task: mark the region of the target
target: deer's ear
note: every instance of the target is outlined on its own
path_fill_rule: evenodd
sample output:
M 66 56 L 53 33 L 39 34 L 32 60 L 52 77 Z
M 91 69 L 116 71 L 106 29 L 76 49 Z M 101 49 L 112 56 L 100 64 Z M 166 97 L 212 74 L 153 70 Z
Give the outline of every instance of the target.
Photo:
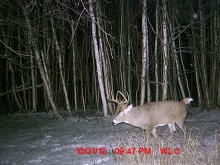
M 132 103 L 131 105 L 129 105 L 125 110 L 124 108 L 124 112 L 125 114 L 129 112 L 133 107 Z
M 129 106 L 122 110 L 119 114 L 119 116 L 127 115 L 127 114 L 133 107 L 134 106 L 130 105 Z

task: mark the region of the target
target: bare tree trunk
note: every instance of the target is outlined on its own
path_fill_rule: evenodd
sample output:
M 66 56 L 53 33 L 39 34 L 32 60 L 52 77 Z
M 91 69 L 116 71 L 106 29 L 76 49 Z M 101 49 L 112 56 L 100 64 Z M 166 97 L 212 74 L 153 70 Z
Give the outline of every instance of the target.
M 150 89 L 149 72 L 149 47 L 148 34 L 147 17 L 147 0 L 143 0 L 142 20 L 142 65 L 141 82 L 141 90 L 140 105 L 143 105 L 145 100 L 145 95 L 146 85 L 147 83 L 147 102 L 150 102 Z
M 100 112 L 99 102 L 100 98 L 99 96 L 101 95 L 97 92 L 98 90 L 98 85 L 96 75 L 96 71 L 97 70 L 93 69 L 93 82 L 92 80 L 93 84 L 92 85 L 94 86 L 94 90 L 92 91 L 95 95 L 95 101 L 98 112 Z M 96 63 L 94 55 L 93 56 L 92 54 L 92 58 L 93 66 L 97 65 L 96 64 Z M 93 52 L 91 53 L 93 54 Z
M 163 58 L 163 73 L 162 77 L 163 75 L 162 90 L 162 100 L 167 100 L 168 84 L 168 42 L 167 35 L 168 37 L 167 32 L 167 19 L 166 12 L 167 14 L 166 0 L 162 0 L 162 29 L 163 37 L 162 42 Z
M 214 22 L 215 20 L 215 27 L 214 25 L 215 33 L 214 31 L 215 37 L 215 52 L 216 56 L 217 56 L 216 59 L 217 63 L 216 61 L 217 64 L 215 65 L 218 66 L 220 65 L 220 59 L 219 55 L 218 57 L 217 54 L 220 54 L 220 46 L 218 40 L 219 42 L 218 37 L 219 39 L 220 35 L 217 29 L 220 29 L 220 13 L 219 15 L 220 11 L 220 2 L 217 0 L 216 2 L 218 3 L 216 4 L 218 8 L 216 9 L 217 11 L 215 13 L 215 17 Z M 217 92 L 216 96 L 212 96 L 217 98 L 217 105 L 220 106 L 220 74 L 219 67 L 218 68 L 216 71 L 216 80 L 217 84 L 216 82 L 217 85 L 218 83 Z
M 192 42 L 192 46 L 193 62 L 195 76 L 195 80 L 198 100 L 198 106 L 201 106 L 202 97 L 201 94 L 202 96 L 201 92 L 201 88 L 199 76 L 199 73 L 198 60 L 199 62 L 198 57 L 198 53 L 197 49 L 198 51 L 197 41 L 198 39 L 196 37 L 196 33 L 195 28 L 196 30 L 195 26 L 195 22 L 192 25 L 192 29 L 191 33 L 192 37 L 192 41 L 191 42 L 189 40 L 190 44 Z M 191 2 L 191 10 L 193 13 L 193 7 L 192 9 L 193 4 Z M 195 21 L 197 20 L 193 20 Z
M 72 116 L 70 105 L 68 96 L 65 82 L 63 74 L 63 69 L 61 55 L 62 57 L 60 47 L 58 43 L 56 33 L 54 28 L 54 24 L 52 16 L 51 17 L 51 23 L 53 35 L 55 43 L 55 45 L 57 52 L 58 57 L 59 69 L 61 80 L 62 85 L 64 93 L 65 101 L 66 101 L 67 111 L 70 116 Z
M 132 96 L 132 90 L 131 88 L 132 84 L 131 86 L 132 81 L 131 76 L 131 41 L 130 30 L 129 25 L 130 27 L 130 21 L 129 16 L 130 18 L 129 7 L 129 1 L 127 1 L 127 10 L 126 8 L 127 14 L 127 25 L 128 29 L 127 36 L 128 34 L 127 38 L 128 42 L 127 40 L 128 47 L 127 50 L 128 54 L 127 52 L 128 57 L 127 60 L 128 72 L 126 73 L 128 73 L 127 77 L 128 91 L 129 95 Z M 132 103 L 132 97 L 130 97 L 130 103 Z
M 156 5 L 156 27 L 155 42 L 155 52 L 154 50 L 155 58 L 155 80 L 156 84 L 155 91 L 155 101 L 159 101 L 159 85 L 158 70 L 158 43 L 159 27 L 159 0 L 157 0 Z
M 198 53 L 194 51 L 197 50 L 196 49 L 195 42 L 194 44 L 193 49 L 195 49 L 195 50 L 193 50 L 193 56 L 194 62 L 195 74 L 196 85 L 198 98 L 198 106 L 201 106 L 202 102 L 201 104 L 202 97 L 201 99 L 201 93 L 200 82 L 199 84 L 200 80 L 199 77 L 199 73 L 198 62 L 197 64 L 198 60 Z M 193 35 L 192 33 L 193 37 L 194 35 L 193 39 L 194 37 L 193 42 L 197 41 L 195 39 L 194 33 L 193 31 L 195 30 L 192 30 Z
M 211 63 L 212 63 L 210 67 L 211 67 L 210 72 L 211 70 L 210 77 L 210 96 L 213 104 L 216 106 L 218 101 L 218 94 L 220 91 L 218 92 L 218 85 L 215 84 L 218 84 L 219 76 L 220 78 L 219 73 L 220 73 L 218 69 L 217 69 L 219 65 L 219 60 L 220 58 L 218 56 L 220 47 L 218 43 L 219 37 L 220 37 L 219 33 L 217 29 L 219 29 L 220 27 L 220 16 L 219 12 L 220 12 L 219 8 L 220 6 L 220 2 L 217 0 L 215 1 L 213 1 L 213 6 L 216 6 L 214 10 L 215 10 L 213 15 L 212 24 L 213 27 L 211 32 L 212 32 L 211 36 L 213 36 L 212 43 L 212 48 L 210 49 L 214 50 L 214 54 L 211 57 Z
M 24 75 L 23 71 L 22 70 L 21 77 L 22 86 L 23 94 L 23 98 L 22 96 L 24 103 L 24 111 L 27 112 L 28 112 L 27 101 L 25 86 Z M 20 58 L 20 65 L 23 66 L 21 56 Z
M 104 38 L 102 34 L 102 32 L 100 28 L 98 28 L 99 47 L 99 51 L 102 63 L 103 69 L 103 76 L 105 89 L 106 95 L 107 98 L 111 98 L 111 94 L 113 91 L 110 84 L 110 75 L 113 73 L 109 71 L 110 65 L 108 63 L 109 59 L 109 55 L 106 50 L 107 46 L 103 46 L 105 45 Z M 101 14 L 98 12 L 101 11 L 101 3 L 97 1 L 97 8 L 96 12 L 97 16 L 97 24 L 99 24 L 99 26 L 103 27 L 103 23 L 101 21 Z M 108 105 L 108 109 L 110 114 L 113 114 L 112 104 L 109 103 Z
M 31 49 L 30 50 L 30 58 L 31 72 L 31 76 L 32 90 L 31 89 L 32 93 L 32 111 L 35 112 L 36 112 L 37 108 L 36 110 L 36 90 L 35 86 L 37 86 L 35 84 L 34 67 L 33 55 Z M 31 45 L 31 43 L 28 44 Z
M 181 43 L 181 39 L 179 35 L 178 39 L 179 38 L 180 52 L 180 59 L 182 66 L 183 69 L 181 69 L 185 72 L 186 72 L 185 65 L 184 67 L 184 62 L 182 58 L 182 52 Z M 191 98 L 191 91 L 190 91 L 188 79 L 186 73 L 183 75 L 185 79 L 185 83 L 187 88 L 189 98 L 190 96 Z M 180 34 L 180 29 L 179 32 Z
M 74 24 L 72 20 L 70 23 L 71 29 L 72 38 L 71 36 L 72 40 L 73 38 L 72 43 L 72 53 L 73 69 L 73 89 L 74 101 L 75 107 L 74 105 L 75 111 L 76 113 L 78 109 L 77 98 L 77 89 L 76 74 L 76 56 L 75 47 L 75 43 L 74 36 L 75 38 L 74 33 L 75 35 Z
M 51 91 L 52 91 L 51 88 L 51 82 L 50 84 L 51 80 L 50 82 L 48 71 L 47 72 L 46 58 L 42 50 L 41 55 L 41 61 L 42 59 L 41 64 L 43 68 L 43 70 L 45 74 L 44 73 L 45 77 L 46 82 L 50 85 L 48 86 L 50 90 Z M 47 96 L 47 92 L 48 91 L 44 90 L 45 105 L 46 108 L 50 107 L 49 106 L 50 101 L 48 100 Z M 52 77 L 51 79 L 53 80 Z
M 93 5 L 92 0 L 89 0 L 89 9 L 91 17 L 92 23 L 92 37 L 94 49 L 96 62 L 97 72 L 98 79 L 99 85 L 101 96 L 103 109 L 103 113 L 106 118 L 108 114 L 107 108 L 107 104 L 105 95 L 105 91 L 103 82 L 102 69 L 100 64 L 101 64 L 100 60 L 100 56 L 98 48 L 98 44 L 96 34 L 96 27 L 95 18 L 93 10 Z
M 14 69 L 13 68 L 10 61 L 9 62 L 9 69 L 11 72 L 11 77 L 12 75 L 11 81 L 12 85 L 11 83 L 12 87 L 13 93 L 15 100 L 16 103 L 18 107 L 20 112 L 22 112 L 22 106 L 19 100 L 19 97 L 16 92 L 15 81 Z
M 207 66 L 206 63 L 206 57 L 205 52 L 206 52 L 205 35 L 205 22 L 204 22 L 205 20 L 204 15 L 202 9 L 202 3 L 201 5 L 202 1 L 200 0 L 199 0 L 200 16 L 200 43 L 201 59 L 201 73 L 203 92 L 204 94 L 205 108 L 207 108 L 209 111 L 211 108 L 209 94 L 208 88 L 208 84 L 207 82 L 208 80 L 206 66 Z
M 175 36 L 174 27 L 171 22 L 171 21 L 173 22 L 174 20 L 173 19 L 171 20 L 169 20 L 169 27 L 171 36 L 172 44 L 172 48 L 173 52 L 176 65 L 177 75 L 177 77 L 181 93 L 182 97 L 182 98 L 186 98 L 183 85 L 182 83 L 181 74 L 180 70 L 181 70 L 179 61 L 176 47 L 175 39 L 174 34 Z
M 54 100 L 52 96 L 52 93 L 49 80 L 47 80 L 48 76 L 45 72 L 45 71 L 43 70 L 47 68 L 43 68 L 42 63 L 38 49 L 34 37 L 32 30 L 32 28 L 28 17 L 26 12 L 25 11 L 24 7 L 23 10 L 28 30 L 28 39 L 30 43 L 32 43 L 33 48 L 35 52 L 35 56 L 38 66 L 41 76 L 42 79 L 44 84 L 45 89 L 47 93 L 48 99 L 53 110 L 53 113 L 55 117 L 60 117 L 57 112 L 57 108 L 55 104 Z
M 120 35 L 119 39 L 120 47 L 120 54 L 121 58 L 120 56 L 119 67 L 120 65 L 119 74 L 119 78 L 120 76 L 119 82 L 121 85 L 121 89 L 123 92 L 126 91 L 126 77 L 127 79 L 126 74 L 125 63 L 126 59 L 125 61 L 126 47 L 126 32 L 125 15 L 126 17 L 124 10 L 124 6 L 125 0 L 120 0 L 120 7 L 121 11 L 120 16 Z
M 23 97 L 22 98 L 24 102 L 24 111 L 27 112 L 28 112 L 27 100 L 25 86 L 24 76 L 24 72 L 25 71 L 21 70 L 21 80 L 23 92 Z M 22 68 L 23 65 L 22 58 L 20 55 L 20 65 Z M 18 40 L 22 40 L 20 38 L 20 29 L 18 32 Z M 21 51 L 21 45 L 19 43 L 18 47 L 20 53 Z
M 9 66 L 10 61 L 2 61 L 5 62 L 5 78 L 6 76 L 5 80 L 6 86 L 6 91 L 9 91 L 9 86 L 10 82 L 9 78 L 10 79 L 9 77 L 10 73 L 9 75 L 10 68 L 10 64 Z M 10 110 L 9 109 L 9 113 L 12 108 L 12 100 L 10 96 L 11 95 L 6 95 L 6 98 L 8 106 Z M 10 36 L 4 31 L 6 30 L 2 29 L 2 33 L 4 37 L 4 41 L 8 46 L 8 38 L 5 36 Z M 5 49 L 4 53 L 7 54 L 7 49 Z M 0 96 L 2 96 L 1 94 Z

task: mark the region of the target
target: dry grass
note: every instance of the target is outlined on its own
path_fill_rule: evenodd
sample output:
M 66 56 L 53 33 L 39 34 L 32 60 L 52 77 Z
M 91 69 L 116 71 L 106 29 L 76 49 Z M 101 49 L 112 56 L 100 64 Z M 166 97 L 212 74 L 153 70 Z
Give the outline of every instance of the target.
M 119 164 L 129 164 L 162 165 L 183 165 L 181 164 L 188 165 L 194 164 L 205 165 L 216 165 L 220 163 L 219 157 L 220 147 L 220 130 L 216 130 L 214 135 L 210 135 L 203 129 L 197 128 L 195 127 L 190 129 L 187 133 L 185 139 L 180 132 L 175 133 L 173 136 L 169 135 L 160 136 L 156 139 L 147 133 L 146 137 L 145 134 L 138 134 L 134 132 L 126 133 L 124 137 L 119 140 L 118 144 L 118 148 L 122 148 L 123 152 L 114 155 L 115 161 Z M 166 148 L 166 149 L 170 148 L 170 153 L 163 154 L 160 152 L 160 148 Z M 137 152 L 144 148 L 146 148 L 152 152 L 149 153 Z M 135 148 L 135 150 L 131 148 Z M 116 151 L 118 150 L 112 149 Z M 209 141 L 206 140 L 209 139 Z

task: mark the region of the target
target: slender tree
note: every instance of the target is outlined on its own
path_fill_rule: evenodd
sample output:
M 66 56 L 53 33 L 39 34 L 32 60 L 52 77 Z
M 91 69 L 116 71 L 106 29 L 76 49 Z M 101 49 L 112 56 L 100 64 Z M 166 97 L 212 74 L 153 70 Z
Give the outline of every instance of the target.
M 173 26 L 174 19 L 170 20 L 168 17 L 167 15 L 167 17 L 169 21 L 168 20 L 170 34 L 172 45 L 172 49 L 175 61 L 177 74 L 177 77 L 180 89 L 182 97 L 182 98 L 186 98 L 185 92 L 184 89 L 182 82 L 183 82 L 181 77 L 181 73 L 180 70 L 181 72 L 180 64 L 179 60 L 176 46 L 175 37 L 174 24 Z
M 147 0 L 143 0 L 142 17 L 142 62 L 141 85 L 141 91 L 140 104 L 143 105 L 144 103 L 145 97 L 146 83 L 147 85 L 147 102 L 150 102 L 150 88 L 149 71 L 149 47 L 148 34 L 147 17 Z
M 74 104 L 75 111 L 76 113 L 78 108 L 77 99 L 77 78 L 76 73 L 77 75 L 76 68 L 76 60 L 77 56 L 76 58 L 75 43 L 76 45 L 75 38 L 75 32 L 74 27 L 74 23 L 71 19 L 70 23 L 71 29 L 71 34 L 72 34 L 71 38 L 73 39 L 72 42 L 72 46 L 71 44 L 72 50 L 72 57 L 73 73 L 73 88 Z
M 167 17 L 166 15 L 167 11 L 166 0 L 162 0 L 162 36 L 163 34 L 162 45 L 163 61 L 163 67 L 162 78 L 163 76 L 162 82 L 163 80 L 162 85 L 162 100 L 167 100 L 168 84 L 168 41 L 167 36 L 168 38 L 167 29 Z
M 45 89 L 47 93 L 48 99 L 53 110 L 53 113 L 55 117 L 60 117 L 57 112 L 57 108 L 54 101 L 52 94 L 50 83 L 47 73 L 47 72 L 44 71 L 44 69 L 46 70 L 45 66 L 43 69 L 43 67 L 39 51 L 38 50 L 36 42 L 34 38 L 32 27 L 29 19 L 27 13 L 26 9 L 23 6 L 23 13 L 25 17 L 26 24 L 28 29 L 28 39 L 32 45 L 35 52 L 35 56 L 38 66 L 39 72 L 40 70 L 41 77 L 43 81 Z
M 52 16 L 51 17 L 51 23 L 53 36 L 54 40 L 57 53 L 58 57 L 59 69 L 61 80 L 62 85 L 64 93 L 66 103 L 67 111 L 71 117 L 72 115 L 72 113 L 71 112 L 69 100 L 67 92 L 66 84 L 64 79 L 63 70 L 62 60 L 61 55 L 62 57 L 60 47 L 58 42 L 54 26 L 54 22 Z
M 99 54 L 97 38 L 96 33 L 96 24 L 95 17 L 93 9 L 93 4 L 92 0 L 89 0 L 89 9 L 92 22 L 92 37 L 94 49 L 96 62 L 97 72 L 98 79 L 100 92 L 102 101 L 103 111 L 104 116 L 107 117 L 108 112 L 107 109 L 107 104 L 105 95 L 105 91 L 103 81 L 102 71 L 100 58 L 100 54 Z
M 155 101 L 159 101 L 159 80 L 158 71 L 159 73 L 158 64 L 158 46 L 159 30 L 159 0 L 157 0 L 156 5 L 156 23 L 155 27 L 156 25 L 155 41 L 155 47 L 154 51 L 155 61 L 155 82 L 156 80 L 155 85 L 156 83 L 155 92 Z
M 202 9 L 202 2 L 203 1 L 199 0 L 199 5 L 200 13 L 199 11 L 200 17 L 200 47 L 201 55 L 200 53 L 201 70 L 201 79 L 203 91 L 204 95 L 205 107 L 210 110 L 211 108 L 209 93 L 208 88 L 208 81 L 206 63 L 206 51 L 205 32 L 205 24 L 204 11 Z

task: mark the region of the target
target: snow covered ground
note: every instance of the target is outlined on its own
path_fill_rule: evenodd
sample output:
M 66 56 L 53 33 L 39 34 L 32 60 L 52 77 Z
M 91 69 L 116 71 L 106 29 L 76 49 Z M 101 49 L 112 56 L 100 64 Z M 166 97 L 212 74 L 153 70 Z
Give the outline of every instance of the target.
M 126 124 L 121 124 L 117 126 L 112 126 L 112 117 L 103 118 L 100 114 L 95 114 L 91 115 L 86 118 L 79 117 L 64 117 L 61 119 L 56 120 L 51 113 L 39 113 L 35 114 L 15 114 L 11 116 L 0 116 L 0 164 L 35 165 L 72 165 L 113 164 L 122 164 L 113 152 L 119 147 L 120 139 L 130 134 L 134 133 L 140 137 L 142 137 L 142 132 L 139 128 L 135 128 Z M 203 154 L 208 146 L 213 145 L 214 139 L 219 138 L 220 141 L 220 110 L 213 110 L 209 112 L 207 111 L 194 112 L 193 114 L 188 113 L 185 123 L 189 134 L 191 128 L 196 128 L 204 131 L 200 134 L 203 138 L 205 147 L 203 147 Z M 216 154 L 214 164 L 220 164 L 219 153 L 215 153 L 216 152 L 220 151 L 219 143 L 215 142 L 216 148 L 211 151 Z M 166 126 L 157 129 L 168 129 Z M 176 133 L 182 135 L 180 130 Z M 131 158 L 133 153 L 129 153 Z

